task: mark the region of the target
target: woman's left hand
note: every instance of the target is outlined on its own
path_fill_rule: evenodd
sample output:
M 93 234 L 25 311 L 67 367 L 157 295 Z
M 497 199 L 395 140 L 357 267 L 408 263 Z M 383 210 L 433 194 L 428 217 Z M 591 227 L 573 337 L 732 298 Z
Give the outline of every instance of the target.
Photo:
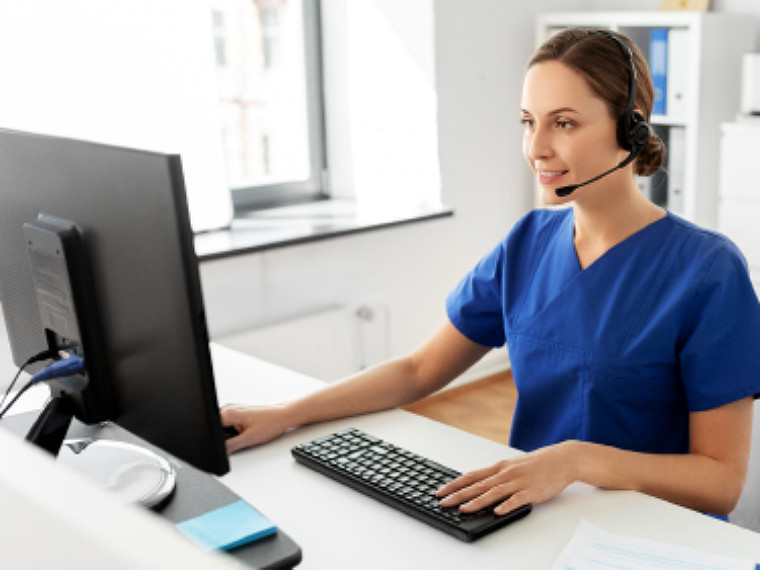
M 577 442 L 568 441 L 550 446 L 507 460 L 500 461 L 492 466 L 467 473 L 441 487 L 435 494 L 442 499 L 441 505 L 445 507 L 460 506 L 461 513 L 474 512 L 496 503 L 495 514 L 505 514 L 525 504 L 538 504 L 555 496 L 576 479 L 576 462 L 579 458 Z

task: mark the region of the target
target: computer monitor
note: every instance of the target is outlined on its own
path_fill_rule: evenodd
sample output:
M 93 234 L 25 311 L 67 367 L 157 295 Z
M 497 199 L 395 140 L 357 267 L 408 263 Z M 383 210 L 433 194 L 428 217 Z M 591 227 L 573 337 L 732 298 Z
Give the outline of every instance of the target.
M 73 415 L 86 423 L 110 420 L 197 468 L 217 475 L 229 471 L 215 389 L 198 265 L 194 249 L 180 156 L 0 129 L 0 294 L 14 360 L 19 367 L 27 358 L 57 343 L 74 345 L 66 350 L 84 357 L 86 373 L 51 382 L 51 392 L 66 401 Z M 72 289 L 69 305 L 63 290 L 68 286 Z M 63 249 L 63 263 L 54 257 Z

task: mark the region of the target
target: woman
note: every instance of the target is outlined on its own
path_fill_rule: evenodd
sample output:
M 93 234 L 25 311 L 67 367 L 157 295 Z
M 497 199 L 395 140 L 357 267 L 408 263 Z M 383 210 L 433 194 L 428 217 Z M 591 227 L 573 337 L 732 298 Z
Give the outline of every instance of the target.
M 606 488 L 638 490 L 698 510 L 724 515 L 732 510 L 742 490 L 748 459 L 754 393 L 760 393 L 760 309 L 740 253 L 727 239 L 689 224 L 648 201 L 637 188 L 634 174 L 652 175 L 664 161 L 664 147 L 643 121 L 652 112 L 653 90 L 645 60 L 626 37 L 601 31 L 567 30 L 548 40 L 529 62 L 522 93 L 523 151 L 548 205 L 572 204 L 571 208 L 532 211 L 519 221 L 507 237 L 458 284 L 447 300 L 448 320 L 415 352 L 361 373 L 300 400 L 267 409 L 225 405 L 221 419 L 241 433 L 227 443 L 230 452 L 274 438 L 293 426 L 405 405 L 446 385 L 494 347 L 507 344 L 518 393 L 510 444 L 528 453 L 461 476 L 437 491 L 444 505 L 470 512 L 492 504 L 497 513 L 505 513 L 523 504 L 547 501 L 575 480 Z

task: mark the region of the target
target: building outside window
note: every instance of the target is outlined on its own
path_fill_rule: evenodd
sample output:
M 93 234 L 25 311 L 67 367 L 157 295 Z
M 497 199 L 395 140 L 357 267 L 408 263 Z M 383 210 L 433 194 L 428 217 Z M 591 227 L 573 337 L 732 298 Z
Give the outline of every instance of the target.
M 319 31 L 319 2 L 314 0 L 210 0 L 216 55 L 216 69 L 220 119 L 228 180 L 236 209 L 248 209 L 318 199 L 327 195 L 323 184 L 325 164 L 322 113 L 320 40 Z

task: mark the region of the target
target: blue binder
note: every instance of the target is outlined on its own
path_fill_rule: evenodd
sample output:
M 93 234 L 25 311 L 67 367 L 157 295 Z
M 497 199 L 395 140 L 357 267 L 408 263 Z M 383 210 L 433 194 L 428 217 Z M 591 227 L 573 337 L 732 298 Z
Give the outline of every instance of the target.
M 664 115 L 668 112 L 666 104 L 667 98 L 668 46 L 668 30 L 665 28 L 653 28 L 650 33 L 649 59 L 650 71 L 654 89 L 654 100 L 652 113 L 656 115 Z

